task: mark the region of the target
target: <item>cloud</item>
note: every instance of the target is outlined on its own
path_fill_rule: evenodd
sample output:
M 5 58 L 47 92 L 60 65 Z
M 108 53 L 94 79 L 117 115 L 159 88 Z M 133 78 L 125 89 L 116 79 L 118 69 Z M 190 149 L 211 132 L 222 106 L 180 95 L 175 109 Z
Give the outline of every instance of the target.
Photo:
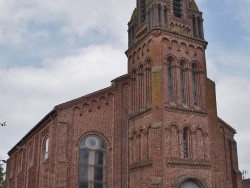
M 43 117 L 56 105 L 106 87 L 110 86 L 110 81 L 119 76 L 126 73 L 126 59 L 124 52 L 106 45 L 95 45 L 79 50 L 70 56 L 56 59 L 45 59 L 42 67 L 34 67 L 30 66 L 22 67 L 13 67 L 8 69 L 0 70 L 0 86 L 1 90 L 0 95 L 0 101 L 1 107 L 0 111 L 1 117 L 0 121 L 7 121 L 7 126 L 0 129 L 0 138 L 6 142 L 1 144 L 0 153 L 6 153 L 12 147 Z
M 0 20 L 0 43 L 8 44 L 9 43 L 18 44 L 22 43 L 25 38 L 29 37 L 30 34 L 34 35 L 34 30 L 32 34 L 30 28 L 33 24 L 45 27 L 48 24 L 52 23 L 59 26 L 58 30 L 59 34 L 77 36 L 81 37 L 87 34 L 91 30 L 96 32 L 106 37 L 110 36 L 117 37 L 125 37 L 120 35 L 126 26 L 126 24 L 120 24 L 128 22 L 133 9 L 131 1 L 122 1 L 118 3 L 115 3 L 111 0 L 102 1 L 94 0 L 87 2 L 86 1 L 76 0 L 72 2 L 67 0 L 60 0 L 48 1 L 38 0 L 34 1 L 28 0 L 22 0 L 18 1 L 12 0 L 6 1 L 2 0 L 0 3 L 0 9 L 1 13 Z

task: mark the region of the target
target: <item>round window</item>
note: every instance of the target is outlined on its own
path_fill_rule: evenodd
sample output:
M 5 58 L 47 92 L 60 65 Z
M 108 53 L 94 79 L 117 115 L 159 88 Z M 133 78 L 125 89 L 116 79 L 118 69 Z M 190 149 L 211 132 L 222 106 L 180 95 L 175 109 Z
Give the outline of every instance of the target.
M 99 142 L 98 138 L 91 136 L 89 136 L 86 141 L 86 146 L 90 148 L 95 148 L 99 147 Z

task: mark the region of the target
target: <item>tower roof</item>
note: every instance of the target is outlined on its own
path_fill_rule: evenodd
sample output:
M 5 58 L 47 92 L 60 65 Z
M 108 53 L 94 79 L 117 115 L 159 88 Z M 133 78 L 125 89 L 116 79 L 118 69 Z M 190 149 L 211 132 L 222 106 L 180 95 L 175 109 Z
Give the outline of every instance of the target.
M 198 7 L 195 1 L 196 0 L 191 0 L 190 5 L 189 4 L 190 9 L 195 11 L 199 11 Z
M 136 7 L 133 12 L 130 20 L 133 20 L 136 16 L 137 14 Z

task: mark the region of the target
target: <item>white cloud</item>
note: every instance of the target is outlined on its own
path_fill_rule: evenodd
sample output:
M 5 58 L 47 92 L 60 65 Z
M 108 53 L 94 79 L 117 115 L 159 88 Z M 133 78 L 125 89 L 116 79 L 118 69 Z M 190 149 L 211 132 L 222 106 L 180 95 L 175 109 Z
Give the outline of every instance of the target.
M 0 102 L 1 106 L 0 111 L 1 117 L 1 121 L 7 121 L 7 127 L 1 127 L 0 138 L 6 142 L 0 144 L 0 152 L 3 156 L 13 146 L 43 117 L 56 105 L 60 103 L 65 102 L 71 99 L 76 98 L 97 90 L 110 86 L 110 81 L 119 76 L 126 73 L 126 57 L 122 51 L 114 49 L 107 45 L 100 45 L 98 46 L 90 46 L 84 49 L 79 50 L 73 55 L 64 58 L 54 59 L 49 59 L 45 60 L 42 67 L 15 67 L 8 69 L 0 70 L 0 86 L 1 90 L 0 95 Z
M 6 44 L 10 42 L 16 44 L 20 43 L 25 39 L 23 38 L 33 34 L 29 30 L 29 24 L 46 24 L 50 23 L 59 24 L 60 28 L 59 32 L 69 35 L 74 35 L 81 36 L 85 35 L 87 31 L 94 30 L 105 36 L 108 35 L 115 35 L 117 38 L 126 28 L 126 24 L 129 20 L 133 7 L 133 0 L 127 1 L 120 1 L 118 4 L 111 0 L 102 1 L 98 0 L 93 0 L 88 2 L 79 0 L 70 1 L 66 0 L 42 1 L 44 0 L 22 0 L 18 1 L 14 0 L 0 0 L 0 43 L 4 43 Z

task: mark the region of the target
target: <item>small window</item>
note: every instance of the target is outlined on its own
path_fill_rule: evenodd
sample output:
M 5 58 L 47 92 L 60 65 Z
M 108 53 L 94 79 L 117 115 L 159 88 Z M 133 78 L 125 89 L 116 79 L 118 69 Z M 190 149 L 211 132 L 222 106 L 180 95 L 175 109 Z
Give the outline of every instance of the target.
M 186 127 L 183 131 L 183 150 L 184 158 L 188 158 L 189 156 L 189 150 L 188 145 L 189 145 L 188 141 L 189 137 L 188 129 Z
M 186 103 L 186 83 L 185 76 L 184 65 L 185 64 L 181 63 L 180 70 L 181 87 L 181 97 L 182 103 Z
M 168 61 L 168 93 L 169 101 L 173 101 L 173 77 L 172 70 L 173 72 L 172 65 L 172 61 L 171 57 Z
M 18 172 L 19 174 L 22 170 L 22 154 L 20 154 L 18 158 L 18 162 L 17 160 L 18 166 Z
M 192 74 L 193 88 L 193 92 L 194 104 L 196 104 L 197 106 L 198 102 L 198 85 L 197 80 L 198 74 L 198 70 L 196 65 L 193 65 L 192 70 Z
M 29 151 L 29 164 L 28 162 L 30 168 L 31 167 L 33 166 L 33 147 L 31 147 Z
M 106 177 L 105 179 L 106 173 L 106 147 L 105 143 L 99 136 L 93 135 L 89 135 L 82 140 L 80 146 L 79 167 L 79 183 L 78 188 L 106 188 Z
M 182 0 L 173 0 L 173 12 L 175 17 L 177 17 L 181 18 L 182 16 Z
M 48 155 L 49 145 L 49 138 L 47 138 L 44 143 L 44 160 L 48 159 Z

